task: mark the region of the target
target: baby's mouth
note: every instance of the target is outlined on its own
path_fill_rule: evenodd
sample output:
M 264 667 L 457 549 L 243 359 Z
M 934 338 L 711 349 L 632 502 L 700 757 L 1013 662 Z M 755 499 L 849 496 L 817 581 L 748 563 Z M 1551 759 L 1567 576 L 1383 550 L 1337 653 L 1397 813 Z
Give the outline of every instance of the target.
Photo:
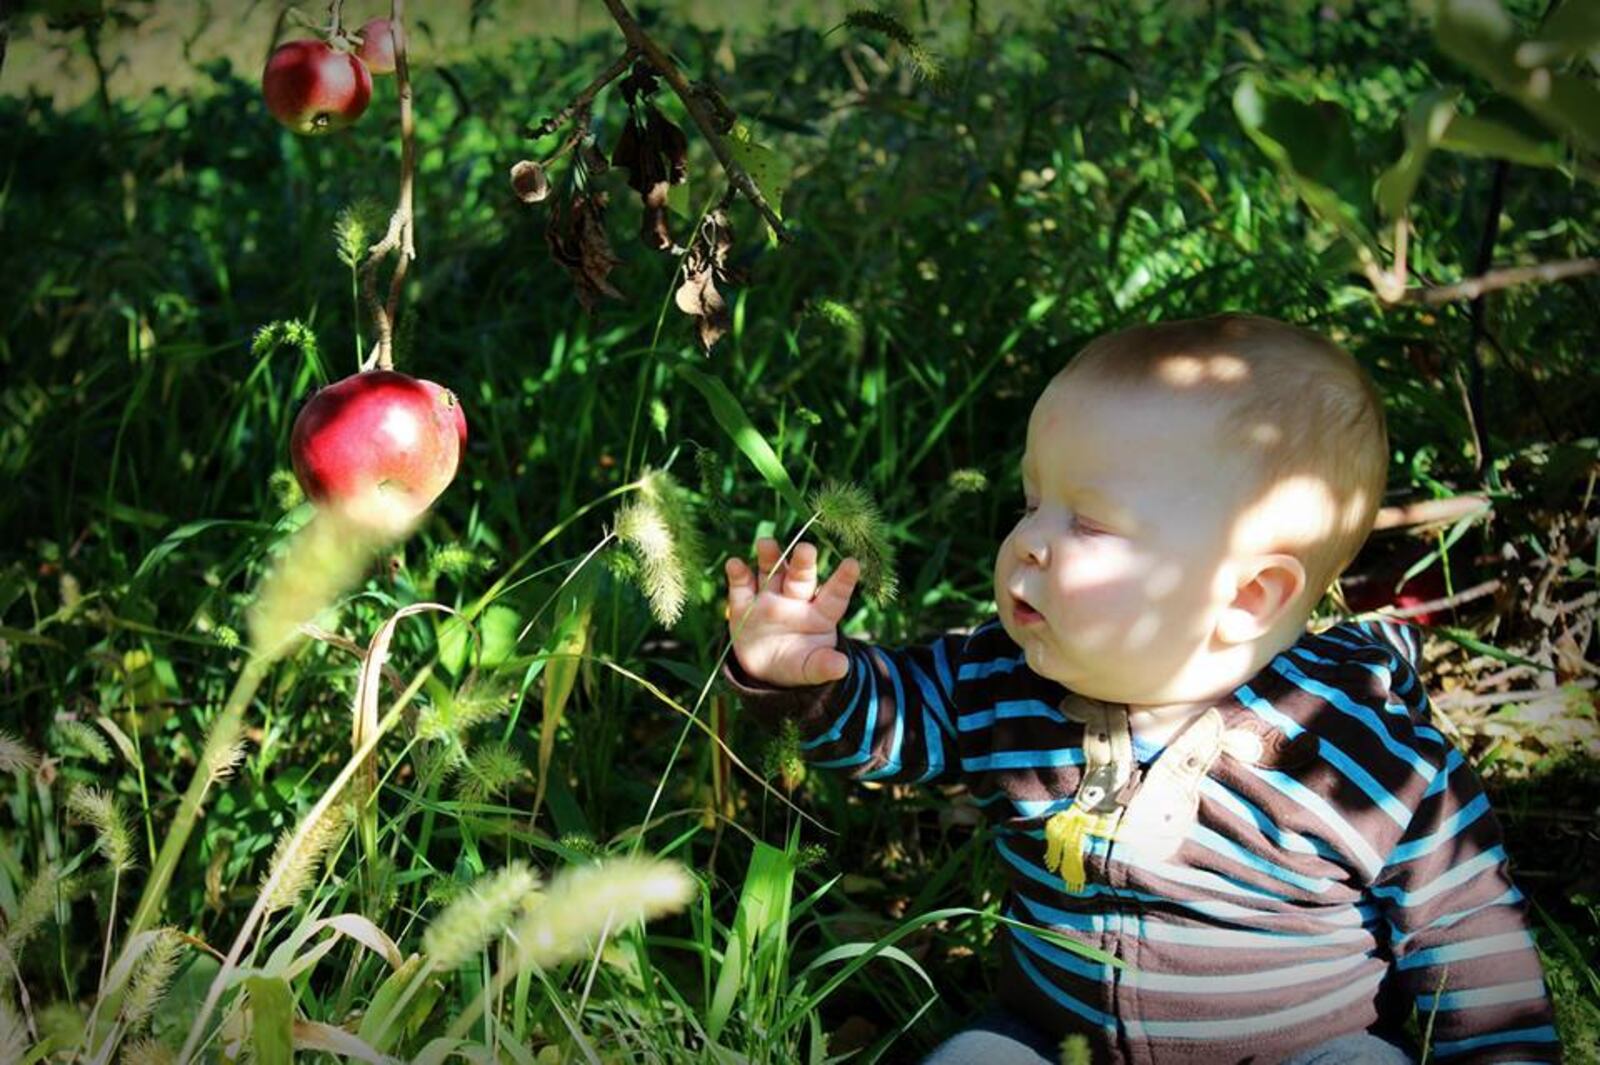
M 1042 621 L 1042 615 L 1025 600 L 1020 597 L 1013 596 L 1013 618 L 1019 625 L 1030 625 Z

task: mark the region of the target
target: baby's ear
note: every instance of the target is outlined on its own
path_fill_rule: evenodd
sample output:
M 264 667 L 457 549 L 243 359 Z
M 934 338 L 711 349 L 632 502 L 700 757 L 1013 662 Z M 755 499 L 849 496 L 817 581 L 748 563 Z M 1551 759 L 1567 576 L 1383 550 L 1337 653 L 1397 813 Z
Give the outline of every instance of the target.
M 1290 611 L 1295 608 L 1307 583 L 1306 571 L 1300 560 L 1289 554 L 1265 554 L 1249 560 L 1239 568 L 1234 598 L 1223 609 L 1218 619 L 1216 633 L 1224 643 L 1241 644 L 1254 641 L 1274 630 Z

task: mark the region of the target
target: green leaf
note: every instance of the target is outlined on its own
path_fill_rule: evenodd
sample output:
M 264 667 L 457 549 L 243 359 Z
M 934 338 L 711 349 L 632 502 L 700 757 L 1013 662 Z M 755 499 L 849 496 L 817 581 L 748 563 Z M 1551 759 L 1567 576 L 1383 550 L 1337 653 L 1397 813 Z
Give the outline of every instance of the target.
M 754 141 L 748 129 L 741 124 L 736 126 L 725 142 L 731 156 L 750 176 L 779 217 L 783 216 L 782 203 L 793 169 L 792 162 L 769 146 Z
M 1514 54 L 1515 62 L 1524 67 L 1547 66 L 1600 48 L 1600 4 L 1590 0 L 1567 0 L 1549 16 L 1537 30 L 1534 38 L 1520 45 Z
M 1408 112 L 1404 126 L 1406 147 L 1399 160 L 1379 177 L 1376 189 L 1376 198 L 1381 210 L 1388 218 L 1398 218 L 1404 215 L 1413 196 L 1428 157 L 1441 142 L 1448 128 L 1457 117 L 1456 110 L 1461 90 L 1441 88 L 1425 93 L 1414 102 Z
M 1600 151 L 1600 87 L 1581 75 L 1558 72 L 1546 66 L 1527 67 L 1518 62 L 1520 43 L 1516 40 L 1514 24 L 1497 0 L 1439 0 L 1435 28 L 1437 43 L 1447 55 L 1485 77 L 1497 89 L 1509 95 L 1540 120 L 1587 152 Z
M 764 982 L 755 971 L 757 958 L 769 940 L 781 947 L 786 938 L 794 878 L 794 865 L 788 852 L 757 841 L 749 865 L 732 931 L 723 953 L 723 961 L 707 1017 L 707 1036 L 716 1040 L 729 1019 L 736 996 L 742 990 L 759 995 Z M 775 980 L 770 983 L 774 990 L 782 988 Z
M 533 817 L 537 817 L 545 796 L 556 735 L 567 704 L 574 689 L 582 663 L 582 656 L 587 650 L 593 603 L 593 585 L 585 582 L 578 585 L 575 595 L 570 596 L 571 605 L 552 635 L 546 649 L 547 654 L 542 703 L 542 719 L 538 755 L 536 795 L 533 806 Z
M 1293 183 L 1300 196 L 1317 215 L 1354 243 L 1375 249 L 1375 243 L 1365 223 L 1370 199 L 1370 178 L 1359 156 L 1349 119 L 1341 106 L 1330 101 L 1305 102 L 1263 89 L 1252 76 L 1242 79 L 1233 97 L 1235 114 L 1249 137 Z
M 738 401 L 719 378 L 686 365 L 676 367 L 676 372 L 697 389 L 707 401 L 717 422 L 751 461 L 771 487 L 778 491 L 798 514 L 809 514 L 809 509 L 775 452 L 751 422 Z
M 1457 114 L 1446 130 L 1439 146 L 1461 154 L 1502 159 L 1523 165 L 1550 168 L 1561 166 L 1566 153 L 1559 142 L 1548 139 L 1543 128 L 1535 125 L 1526 111 L 1508 100 L 1502 98 L 1486 103 L 1470 116 Z
M 251 1007 L 254 1057 L 258 1065 L 293 1065 L 293 1033 L 294 997 L 288 981 L 280 977 L 252 976 L 245 980 Z

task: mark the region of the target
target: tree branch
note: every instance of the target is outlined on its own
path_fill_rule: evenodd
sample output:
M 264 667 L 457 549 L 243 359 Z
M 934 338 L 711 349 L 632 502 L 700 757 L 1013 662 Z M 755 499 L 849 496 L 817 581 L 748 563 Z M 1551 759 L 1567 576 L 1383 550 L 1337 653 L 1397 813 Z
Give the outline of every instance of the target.
M 554 115 L 545 119 L 536 126 L 529 127 L 524 133 L 531 139 L 537 139 L 547 135 L 559 128 L 580 111 L 586 110 L 601 89 L 624 74 L 639 55 L 639 50 L 630 42 L 624 53 L 609 67 L 597 77 L 564 107 Z
M 628 10 L 623 0 L 604 0 L 606 7 L 618 25 L 630 47 L 636 49 L 665 79 L 679 98 L 704 137 L 733 185 L 754 205 L 780 241 L 791 241 L 792 237 L 749 174 L 733 157 L 702 101 L 692 90 L 680 70 L 655 42 L 646 34 Z
M 404 0 L 391 0 L 390 24 L 394 42 L 401 125 L 401 178 L 398 204 L 383 239 L 370 248 L 362 270 L 363 288 L 374 320 L 377 337 L 372 352 L 361 368 L 393 370 L 393 334 L 404 280 L 410 261 L 415 258 L 413 215 L 413 197 L 415 166 L 415 130 L 404 18 Z M 390 282 L 387 303 L 380 303 L 377 294 L 377 267 L 393 251 L 397 256 Z
M 1538 284 L 1555 282 L 1600 272 L 1600 257 L 1553 262 L 1494 271 L 1454 284 L 1431 287 L 1413 287 L 1405 290 L 1401 300 L 1408 302 L 1436 305 L 1463 300 L 1474 300 L 1486 293 L 1525 284 Z

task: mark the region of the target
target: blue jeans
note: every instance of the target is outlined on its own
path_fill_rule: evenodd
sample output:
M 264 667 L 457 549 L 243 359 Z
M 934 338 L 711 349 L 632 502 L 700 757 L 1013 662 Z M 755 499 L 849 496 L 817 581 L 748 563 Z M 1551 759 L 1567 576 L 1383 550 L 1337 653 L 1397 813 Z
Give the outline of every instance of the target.
M 995 1007 L 982 1015 L 971 1026 L 935 1048 L 921 1065 L 1058 1065 L 1060 1057 L 1059 1045 L 1009 1012 Z M 1318 1046 L 1304 1050 L 1282 1061 L 1278 1065 L 1413 1065 L 1415 1058 L 1398 1046 L 1365 1031 L 1338 1037 Z

